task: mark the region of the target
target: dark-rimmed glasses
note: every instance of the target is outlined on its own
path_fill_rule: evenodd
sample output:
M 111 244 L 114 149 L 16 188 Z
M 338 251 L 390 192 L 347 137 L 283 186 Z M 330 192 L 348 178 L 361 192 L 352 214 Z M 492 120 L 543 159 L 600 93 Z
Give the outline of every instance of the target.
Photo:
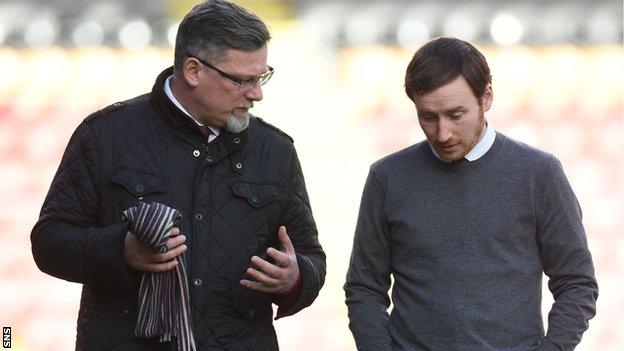
M 238 86 L 240 90 L 244 90 L 248 88 L 253 87 L 257 84 L 264 85 L 270 80 L 274 72 L 274 70 L 271 66 L 267 66 L 268 70 L 264 73 L 257 77 L 245 79 L 237 77 L 222 71 L 216 67 L 204 60 L 188 53 L 187 52 L 186 56 L 197 59 L 201 63 L 206 66 L 214 70 L 218 73 L 223 77 L 228 79 Z

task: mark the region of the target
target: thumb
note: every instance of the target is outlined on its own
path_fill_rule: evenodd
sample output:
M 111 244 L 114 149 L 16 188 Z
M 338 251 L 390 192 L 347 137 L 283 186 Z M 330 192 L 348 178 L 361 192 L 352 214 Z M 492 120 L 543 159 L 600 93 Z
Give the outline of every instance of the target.
M 295 251 L 291 241 L 287 233 L 285 226 L 280 226 L 279 230 L 278 231 L 278 237 L 282 246 L 282 247 L 285 251 L 286 252 L 293 252 Z

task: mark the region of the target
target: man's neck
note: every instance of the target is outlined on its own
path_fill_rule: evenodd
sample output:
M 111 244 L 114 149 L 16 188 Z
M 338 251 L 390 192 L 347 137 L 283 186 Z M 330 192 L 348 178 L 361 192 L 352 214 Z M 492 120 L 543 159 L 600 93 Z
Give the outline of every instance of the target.
M 195 122 L 198 125 L 203 127 L 204 126 L 208 127 L 212 131 L 215 136 L 218 136 L 220 132 L 220 128 L 213 127 L 202 122 L 193 116 L 192 111 L 189 111 L 186 107 L 191 105 L 184 102 L 186 95 L 183 90 L 184 88 L 180 86 L 179 82 L 176 80 L 175 75 L 169 77 L 165 80 L 164 89 L 166 94 L 178 109 L 179 109 Z
M 169 86 L 169 90 L 173 96 L 172 100 L 176 105 L 179 108 L 189 116 L 195 120 L 200 126 L 205 124 L 193 116 L 198 115 L 193 111 L 192 104 L 187 97 L 188 95 L 185 88 L 174 74 L 174 75 L 166 79 L 165 84 L 166 85 L 165 89 Z

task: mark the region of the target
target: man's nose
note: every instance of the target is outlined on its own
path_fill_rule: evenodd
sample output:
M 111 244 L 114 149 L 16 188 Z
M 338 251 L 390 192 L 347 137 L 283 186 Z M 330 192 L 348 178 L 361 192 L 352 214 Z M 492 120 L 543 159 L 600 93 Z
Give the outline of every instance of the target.
M 260 82 L 256 82 L 256 84 L 249 90 L 245 93 L 245 97 L 249 100 L 254 101 L 261 101 L 263 97 L 262 89 L 261 84 L 258 83 Z
M 444 119 L 440 119 L 438 123 L 437 135 L 436 137 L 438 142 L 442 143 L 446 143 L 451 138 L 452 134 L 451 126 L 449 122 L 445 121 Z

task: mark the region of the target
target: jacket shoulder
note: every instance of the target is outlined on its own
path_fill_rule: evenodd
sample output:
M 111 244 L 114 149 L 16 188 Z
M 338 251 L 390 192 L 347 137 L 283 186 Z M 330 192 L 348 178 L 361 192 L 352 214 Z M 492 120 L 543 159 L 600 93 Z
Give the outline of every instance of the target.
M 113 117 L 121 114 L 127 116 L 129 111 L 138 108 L 140 109 L 145 107 L 148 102 L 148 93 L 128 100 L 116 102 L 90 114 L 90 115 L 86 117 L 84 121 L 88 123 L 94 121 L 109 117 Z
M 84 119 L 84 122 L 90 122 L 102 117 L 106 115 L 110 112 L 121 109 L 122 108 L 126 105 L 127 105 L 127 101 L 119 101 L 121 102 L 116 102 L 104 108 L 99 110 L 92 113 Z
M 290 143 L 294 143 L 294 141 L 292 137 L 291 137 L 286 133 L 277 127 L 267 122 L 261 118 L 259 117 L 254 116 L 254 118 L 260 126 L 267 128 L 269 129 L 267 130 L 274 132 L 278 135 L 287 139 Z

